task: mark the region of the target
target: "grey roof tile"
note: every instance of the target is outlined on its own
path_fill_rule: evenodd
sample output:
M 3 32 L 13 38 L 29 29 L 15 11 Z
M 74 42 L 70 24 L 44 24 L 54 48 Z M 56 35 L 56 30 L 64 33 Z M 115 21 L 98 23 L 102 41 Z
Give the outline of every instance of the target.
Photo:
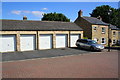
M 110 24 L 110 28 L 113 30 L 118 30 L 120 28 L 118 28 L 114 25 Z
M 3 31 L 8 30 L 15 31 L 13 30 L 17 31 L 18 29 L 18 31 L 22 30 L 20 31 L 24 30 L 22 31 L 27 30 L 31 30 L 29 31 L 33 30 L 32 31 L 40 30 L 44 31 L 42 30 L 49 30 L 47 31 L 51 30 L 49 31 L 55 30 L 59 30 L 57 31 L 62 30 L 67 31 L 68 30 L 72 30 L 79 31 L 83 29 L 81 28 L 77 25 L 75 23 L 69 22 L 65 22 L 51 21 L 38 21 L 24 20 L 2 20 L 2 29 Z
M 103 25 L 108 25 L 108 24 L 94 17 L 81 17 L 86 20 L 92 24 Z

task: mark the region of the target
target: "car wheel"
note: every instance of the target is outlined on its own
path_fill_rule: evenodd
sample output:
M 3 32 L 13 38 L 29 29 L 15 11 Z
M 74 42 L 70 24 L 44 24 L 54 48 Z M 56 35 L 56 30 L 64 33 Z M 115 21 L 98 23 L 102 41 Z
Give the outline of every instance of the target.
M 79 48 L 82 48 L 80 47 L 82 46 L 78 45 Z
M 90 47 L 90 50 L 93 51 L 95 50 L 94 47 Z

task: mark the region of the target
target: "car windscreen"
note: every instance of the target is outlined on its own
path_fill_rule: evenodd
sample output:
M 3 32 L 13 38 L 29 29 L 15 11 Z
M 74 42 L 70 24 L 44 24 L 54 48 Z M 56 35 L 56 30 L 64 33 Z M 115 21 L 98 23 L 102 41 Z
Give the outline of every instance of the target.
M 88 42 L 90 43 L 88 44 L 96 44 L 97 42 L 93 40 Z

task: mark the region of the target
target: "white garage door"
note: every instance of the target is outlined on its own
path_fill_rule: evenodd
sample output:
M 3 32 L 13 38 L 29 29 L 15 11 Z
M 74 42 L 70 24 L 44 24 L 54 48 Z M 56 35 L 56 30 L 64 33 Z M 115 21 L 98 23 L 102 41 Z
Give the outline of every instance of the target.
M 20 38 L 20 47 L 21 51 L 36 50 L 35 49 L 35 35 L 21 35 Z
M 63 34 L 57 34 L 56 37 L 56 48 L 62 48 L 67 47 L 67 35 Z
M 70 37 L 70 47 L 76 47 L 76 45 L 75 45 L 77 40 L 79 39 L 80 35 L 78 34 L 71 34 Z
M 15 51 L 16 49 L 16 36 L 14 35 L 1 35 L 0 38 L 0 52 L 4 52 Z
M 51 49 L 52 47 L 52 33 L 51 35 L 47 34 L 41 34 L 39 38 L 39 48 L 42 49 Z

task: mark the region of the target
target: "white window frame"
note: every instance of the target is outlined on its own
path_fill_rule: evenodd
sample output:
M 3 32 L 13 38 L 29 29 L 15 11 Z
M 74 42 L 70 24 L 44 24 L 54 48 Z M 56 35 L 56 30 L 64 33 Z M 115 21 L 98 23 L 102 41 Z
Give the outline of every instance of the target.
M 95 25 L 93 28 L 94 31 L 97 31 L 97 27 Z
M 114 30 L 113 32 L 113 36 L 116 36 L 116 32 Z M 114 32 L 115 32 L 115 33 L 114 34 Z
M 98 42 L 98 39 L 96 38 L 92 39 L 97 42 Z
M 101 39 L 101 44 L 106 44 L 106 38 L 103 37 Z M 102 43 L 103 40 L 102 39 L 104 38 L 104 43 Z
M 111 44 L 116 44 L 116 42 L 115 38 L 112 42 L 113 43 Z M 115 43 L 114 43 L 114 42 L 115 42 Z
M 106 32 L 106 28 L 104 27 L 102 27 L 102 33 L 105 33 Z M 103 29 L 104 29 L 104 30 L 103 31 Z

